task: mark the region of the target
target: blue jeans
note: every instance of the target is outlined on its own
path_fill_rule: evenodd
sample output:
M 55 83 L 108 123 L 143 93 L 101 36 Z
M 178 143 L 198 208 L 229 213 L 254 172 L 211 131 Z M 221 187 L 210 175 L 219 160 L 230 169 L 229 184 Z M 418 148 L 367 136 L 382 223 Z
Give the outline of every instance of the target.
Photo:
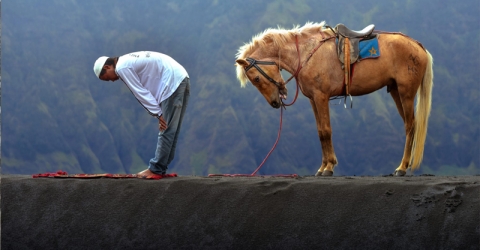
M 160 174 L 165 174 L 168 166 L 174 158 L 177 141 L 183 118 L 188 102 L 190 94 L 190 82 L 187 76 L 182 82 L 174 93 L 167 99 L 161 102 L 162 113 L 163 117 L 167 124 L 167 129 L 159 132 L 157 145 L 155 155 L 156 156 L 149 161 L 149 168 L 153 173 Z

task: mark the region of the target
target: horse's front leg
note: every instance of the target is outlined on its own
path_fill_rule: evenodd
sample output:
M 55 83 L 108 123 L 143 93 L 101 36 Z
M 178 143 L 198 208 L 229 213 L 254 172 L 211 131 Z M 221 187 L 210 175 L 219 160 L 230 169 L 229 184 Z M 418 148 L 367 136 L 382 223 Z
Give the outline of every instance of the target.
M 310 100 L 315 117 L 316 121 L 317 129 L 322 148 L 322 164 L 316 174 L 316 176 L 329 176 L 333 175 L 333 170 L 337 163 L 337 159 L 334 151 L 332 139 L 332 131 L 330 123 L 330 119 L 328 101 L 328 97 L 325 95 L 316 96 Z

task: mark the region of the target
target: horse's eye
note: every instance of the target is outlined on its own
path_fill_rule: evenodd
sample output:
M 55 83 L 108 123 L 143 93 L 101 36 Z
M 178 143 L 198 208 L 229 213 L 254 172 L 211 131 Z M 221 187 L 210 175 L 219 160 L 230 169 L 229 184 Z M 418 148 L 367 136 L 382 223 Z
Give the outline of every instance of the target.
M 259 76 L 256 76 L 254 79 L 255 82 L 259 82 L 260 80 Z

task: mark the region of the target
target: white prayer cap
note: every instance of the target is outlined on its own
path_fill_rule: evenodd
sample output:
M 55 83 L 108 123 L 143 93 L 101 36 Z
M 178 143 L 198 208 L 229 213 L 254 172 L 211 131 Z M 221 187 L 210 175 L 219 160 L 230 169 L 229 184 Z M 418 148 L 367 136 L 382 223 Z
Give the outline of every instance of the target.
M 95 61 L 93 69 L 96 76 L 99 78 L 101 72 L 106 61 L 109 57 L 105 56 L 101 56 L 103 57 L 100 57 Z

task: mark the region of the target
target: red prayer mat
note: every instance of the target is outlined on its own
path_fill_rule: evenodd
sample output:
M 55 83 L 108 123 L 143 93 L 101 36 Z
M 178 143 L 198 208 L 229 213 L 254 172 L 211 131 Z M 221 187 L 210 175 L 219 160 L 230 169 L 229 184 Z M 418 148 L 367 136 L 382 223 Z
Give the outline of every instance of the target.
M 82 178 L 86 179 L 91 178 L 129 178 L 152 179 L 156 179 L 156 180 L 164 178 L 173 177 L 177 177 L 176 173 L 169 174 L 155 175 L 147 177 L 142 176 L 135 174 L 111 174 L 107 173 L 101 174 L 69 174 L 66 172 L 59 170 L 61 171 L 35 174 L 32 175 L 33 178 L 51 177 L 56 178 Z
M 209 174 L 208 177 L 262 177 L 260 178 L 269 177 L 279 177 L 292 178 L 296 178 L 299 176 L 296 174 L 286 174 L 268 175 L 262 175 L 244 174 Z

